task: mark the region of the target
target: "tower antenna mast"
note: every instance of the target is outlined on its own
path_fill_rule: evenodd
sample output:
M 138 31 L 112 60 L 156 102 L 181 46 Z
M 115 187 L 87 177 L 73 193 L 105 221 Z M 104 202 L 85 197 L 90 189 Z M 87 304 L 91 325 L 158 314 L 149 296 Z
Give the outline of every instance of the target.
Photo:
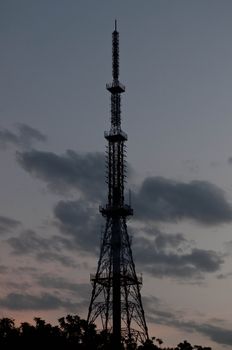
M 133 215 L 133 210 L 129 204 L 125 204 L 124 197 L 124 189 L 126 174 L 125 149 L 125 143 L 127 140 L 127 135 L 121 128 L 121 94 L 125 92 L 125 86 L 120 83 L 119 78 L 119 34 L 117 30 L 117 22 L 115 19 L 115 26 L 112 36 L 112 83 L 106 85 L 107 90 L 111 93 L 111 121 L 110 130 L 104 134 L 107 144 L 107 168 L 108 200 L 106 206 L 100 207 L 100 211 L 105 220 L 105 226 L 101 243 L 100 255 L 96 274 L 91 275 L 92 289 L 92 294 L 88 314 L 88 323 L 98 322 L 100 319 L 101 329 L 108 333 L 112 334 L 112 349 L 119 350 L 123 339 L 130 344 L 139 342 L 144 343 L 148 338 L 148 332 L 141 297 L 140 291 L 142 284 L 142 276 L 137 276 L 133 259 L 131 245 L 127 227 L 127 220 L 129 216 Z

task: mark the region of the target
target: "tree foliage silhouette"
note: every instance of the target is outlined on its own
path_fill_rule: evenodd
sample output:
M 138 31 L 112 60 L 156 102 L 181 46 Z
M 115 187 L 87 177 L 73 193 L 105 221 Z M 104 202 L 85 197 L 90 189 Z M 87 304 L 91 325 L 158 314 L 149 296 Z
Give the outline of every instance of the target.
M 10 318 L 4 318 L 0 319 L 0 350 L 21 349 L 43 349 L 84 350 L 110 350 L 112 347 L 112 339 L 110 334 L 103 331 L 98 333 L 94 324 L 88 324 L 86 320 L 82 319 L 77 315 L 68 315 L 58 320 L 58 325 L 54 326 L 39 317 L 35 317 L 34 320 L 35 324 L 33 325 L 27 322 L 21 323 L 19 327 L 16 326 L 14 320 Z M 211 348 L 198 345 L 193 346 L 185 340 L 173 348 L 166 348 L 162 346 L 162 340 L 154 337 L 141 346 L 124 340 L 120 350 L 203 350 L 211 350 Z

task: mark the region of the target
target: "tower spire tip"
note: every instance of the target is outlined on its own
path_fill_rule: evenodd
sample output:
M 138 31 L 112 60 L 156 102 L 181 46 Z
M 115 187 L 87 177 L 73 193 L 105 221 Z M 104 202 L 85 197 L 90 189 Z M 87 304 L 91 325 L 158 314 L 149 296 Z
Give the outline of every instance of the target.
M 117 31 L 117 20 L 115 18 L 115 31 Z

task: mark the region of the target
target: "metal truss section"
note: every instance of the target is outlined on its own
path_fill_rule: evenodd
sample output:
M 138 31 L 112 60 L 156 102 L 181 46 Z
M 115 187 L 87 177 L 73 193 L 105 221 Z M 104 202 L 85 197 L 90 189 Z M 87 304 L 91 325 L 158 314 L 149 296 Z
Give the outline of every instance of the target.
M 120 249 L 119 282 L 121 313 L 120 311 L 121 325 L 121 336 L 125 339 L 132 342 L 144 342 L 148 337 L 148 332 L 145 320 L 140 291 L 142 284 L 142 277 L 137 275 L 135 270 L 129 236 L 127 230 L 126 219 L 118 216 L 116 226 L 120 228 L 120 238 L 121 236 Z M 106 226 L 101 245 L 100 257 L 96 274 L 90 276 L 93 287 L 92 296 L 89 311 L 88 322 L 93 323 L 99 318 L 101 322 L 102 329 L 112 333 L 113 325 L 113 283 L 114 279 L 113 266 L 113 232 L 115 224 L 115 219 L 109 217 L 106 222 Z

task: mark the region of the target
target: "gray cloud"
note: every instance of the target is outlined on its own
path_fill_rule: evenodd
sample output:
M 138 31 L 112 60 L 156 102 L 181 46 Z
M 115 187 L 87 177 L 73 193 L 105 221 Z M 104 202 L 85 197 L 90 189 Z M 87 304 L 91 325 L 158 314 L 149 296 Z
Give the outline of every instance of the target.
M 5 148 L 10 145 L 18 146 L 18 141 L 19 143 L 18 136 L 16 134 L 7 129 L 0 129 L 0 144 L 1 148 Z
M 231 278 L 232 276 L 232 272 L 227 272 L 229 273 L 222 273 L 217 275 L 217 279 L 224 279 Z
M 178 319 L 179 320 L 183 318 L 183 312 L 182 312 L 175 310 L 175 312 L 168 306 L 163 303 L 160 298 L 154 297 L 156 296 L 152 296 L 150 297 L 143 297 L 143 305 L 146 312 L 145 311 L 147 321 L 152 323 L 161 324 L 167 324 L 170 320 L 174 320 Z
M 21 222 L 17 220 L 8 217 L 2 216 L 0 216 L 0 234 L 2 234 L 10 232 L 21 225 Z
M 145 236 L 145 237 L 151 239 L 151 237 L 155 237 L 155 244 L 158 250 L 167 251 L 177 251 L 180 253 L 185 251 L 192 247 L 192 246 L 194 242 L 192 241 L 188 241 L 184 236 L 182 233 L 165 233 L 161 231 L 156 227 L 150 227 L 146 226 L 142 228 L 144 229 L 138 229 L 134 232 L 136 233 L 138 237 L 146 235 Z
M 219 344 L 227 345 L 231 346 L 232 344 L 232 330 L 231 330 L 217 326 L 212 325 L 208 324 L 203 324 L 197 325 L 193 323 L 193 328 L 197 331 L 209 337 L 210 339 Z
M 212 225 L 230 222 L 232 219 L 232 207 L 228 202 L 223 191 L 215 185 L 205 181 L 194 181 L 187 183 L 176 182 L 171 180 L 160 177 L 151 177 L 144 180 L 137 194 L 134 195 L 134 203 L 136 211 L 136 215 L 138 219 L 155 221 L 172 222 L 176 222 L 180 220 L 187 219 L 193 220 L 199 223 L 207 225 Z
M 66 267 L 74 267 L 72 268 L 78 267 L 78 265 L 75 261 L 74 259 L 69 256 L 66 256 L 60 253 L 53 252 L 49 251 L 45 251 L 37 254 L 36 257 L 39 261 L 48 262 L 58 262 L 62 265 Z
M 191 174 L 197 174 L 199 170 L 199 167 L 196 160 L 192 159 L 187 160 L 183 161 L 183 165 L 187 168 L 190 173 L 191 171 Z
M 19 276 L 20 275 L 25 275 L 25 273 L 28 275 L 33 275 L 38 272 L 38 271 L 37 267 L 25 265 L 23 263 L 23 265 L 15 267 L 11 271 Z
M 45 274 L 42 275 L 37 278 L 37 283 L 41 286 L 45 288 L 51 288 L 61 290 L 66 290 L 75 294 L 82 298 L 86 299 L 90 292 L 91 286 L 88 282 L 88 284 L 78 283 L 71 282 L 64 278 L 59 276 L 53 276 Z
M 214 251 L 199 249 L 192 247 L 192 242 L 187 241 L 181 234 L 167 234 L 159 232 L 154 234 L 156 235 L 155 239 L 150 239 L 143 237 L 138 237 L 135 239 L 133 249 L 136 262 L 142 266 L 143 271 L 148 273 L 155 277 L 161 278 L 168 277 L 190 281 L 194 281 L 200 283 L 204 278 L 205 274 L 218 272 L 224 262 L 222 255 Z
M 87 202 L 81 201 L 60 201 L 54 209 L 54 213 L 56 220 L 57 225 L 62 233 L 71 235 L 77 245 L 83 250 L 87 251 L 96 252 L 98 249 L 100 242 L 101 220 L 100 216 L 97 212 L 96 208 L 91 206 Z
M 20 282 L 17 282 L 12 279 L 11 280 L 5 281 L 4 280 L 4 285 L 7 286 L 8 290 L 10 287 L 11 291 L 13 288 L 13 290 L 17 290 L 17 293 L 22 292 L 26 291 L 24 290 L 30 290 L 28 289 L 32 287 L 31 283 L 26 282 L 25 280 Z M 24 274 L 25 276 L 25 273 Z
M 7 242 L 13 249 L 13 254 L 20 255 L 24 255 L 26 254 L 35 256 L 39 261 L 50 262 L 54 261 L 59 262 L 64 266 L 73 267 L 77 266 L 76 262 L 69 256 L 65 256 L 63 253 L 64 249 L 66 249 L 68 245 L 64 239 L 58 236 L 54 236 L 49 238 L 41 237 L 35 232 L 31 230 L 26 230 L 16 237 L 12 237 L 7 240 Z
M 39 131 L 37 129 L 33 128 L 28 125 L 21 123 L 17 124 L 19 132 L 19 137 L 20 141 L 26 145 L 30 145 L 29 146 L 35 141 L 45 142 L 47 139 L 47 137 Z
M 52 191 L 64 193 L 72 189 L 78 190 L 81 194 L 94 200 L 103 198 L 103 193 L 105 193 L 104 175 L 105 157 L 103 153 L 90 153 L 82 155 L 68 149 L 64 155 L 60 155 L 50 152 L 45 152 L 34 150 L 30 151 L 17 153 L 17 159 L 20 165 L 28 172 L 32 175 L 44 181 Z
M 224 244 L 224 249 L 226 254 L 228 255 L 232 255 L 232 241 L 226 241 Z
M 0 265 L 0 274 L 4 274 L 8 273 L 8 267 L 4 265 Z
M 190 320 L 184 320 L 185 313 L 177 310 L 174 311 L 169 307 L 163 304 L 160 299 L 152 297 L 148 298 L 149 297 L 143 299 L 145 307 L 147 310 L 147 319 L 151 322 L 155 324 L 167 325 L 168 326 L 175 327 L 180 330 L 180 329 L 189 332 L 197 332 L 202 334 L 206 336 L 213 341 L 219 344 L 227 345 L 231 346 L 232 342 L 232 331 L 225 327 L 219 326 L 214 322 L 217 320 L 200 323 Z
M 0 148 L 6 148 L 9 146 L 13 146 L 25 148 L 31 147 L 32 145 L 35 141 L 39 142 L 43 142 L 46 141 L 46 136 L 36 129 L 29 126 L 25 124 L 19 123 L 21 124 L 17 124 L 17 131 L 13 132 L 7 129 L 0 129 Z
M 38 296 L 25 293 L 26 294 L 16 293 L 11 293 L 0 299 L 0 306 L 10 310 L 53 310 L 57 309 L 62 308 L 73 311 L 81 307 L 81 303 L 75 303 L 69 300 L 59 298 L 59 297 L 53 294 L 46 293 L 42 293 L 42 294 Z
M 22 254 L 26 254 L 40 251 L 47 250 L 48 244 L 48 240 L 44 238 L 42 238 L 35 232 L 31 230 L 27 230 L 22 232 L 19 236 L 9 238 L 7 241 L 13 249 L 14 254 L 18 254 L 18 255 Z

